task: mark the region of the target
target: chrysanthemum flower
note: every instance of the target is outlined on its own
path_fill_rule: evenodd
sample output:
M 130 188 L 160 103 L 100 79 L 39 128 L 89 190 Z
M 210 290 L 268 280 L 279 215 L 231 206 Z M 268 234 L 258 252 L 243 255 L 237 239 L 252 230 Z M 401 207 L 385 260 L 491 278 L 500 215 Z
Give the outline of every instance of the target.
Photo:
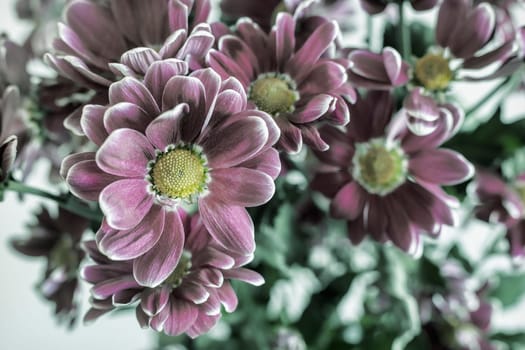
M 85 243 L 85 248 L 96 264 L 85 267 L 82 274 L 85 280 L 94 285 L 91 290 L 92 298 L 92 307 L 85 316 L 85 321 L 91 321 L 119 307 L 136 303 L 136 314 L 139 324 L 144 328 L 149 327 L 173 336 L 185 333 L 192 337 L 205 333 L 214 326 L 221 316 L 221 303 L 227 312 L 233 312 L 239 303 L 229 280 L 236 279 L 258 286 L 264 283 L 262 276 L 251 270 L 241 267 L 251 260 L 251 257 L 242 256 L 225 250 L 211 237 L 199 216 L 187 217 L 181 213 L 182 217 L 176 212 L 168 212 L 166 216 L 167 233 L 170 237 L 165 244 L 158 245 L 154 254 L 177 263 L 172 267 L 167 269 L 167 264 L 150 266 L 145 264 L 138 272 L 134 267 L 143 257 L 133 261 L 113 261 L 102 255 L 93 241 Z M 156 274 L 160 268 L 165 276 L 156 288 L 145 287 L 137 283 L 137 274 Z M 180 233 L 182 237 L 175 237 Z
M 496 348 L 490 340 L 490 326 L 493 312 L 493 308 L 487 297 L 488 283 L 478 287 L 477 289 L 473 288 L 467 272 L 455 260 L 447 260 L 440 270 L 445 284 L 445 289 L 436 293 L 434 289 L 431 293 L 425 292 L 418 296 L 423 333 L 429 342 L 437 349 L 482 350 L 495 350 Z
M 476 80 L 491 79 L 495 77 L 487 73 L 480 75 L 479 71 L 494 64 L 502 64 L 516 52 L 517 45 L 515 40 L 501 40 L 494 34 L 497 29 L 494 10 L 489 4 L 485 3 L 474 6 L 469 1 L 445 0 L 441 5 L 438 16 L 435 39 L 438 47 L 429 50 L 427 54 L 417 60 L 413 67 L 414 83 L 425 88 L 429 93 L 445 92 L 453 81 L 464 80 Z
M 408 130 L 402 113 L 393 119 L 394 100 L 388 93 L 370 92 L 366 97 L 350 107 L 354 119 L 345 132 L 330 126 L 323 127 L 321 133 L 329 142 L 331 146 L 327 152 L 315 152 L 323 164 L 312 182 L 312 187 L 331 198 L 330 212 L 332 216 L 347 220 L 350 239 L 357 244 L 368 234 L 380 242 L 390 240 L 397 246 L 405 251 L 415 254 L 420 251 L 420 233 L 439 234 L 442 224 L 453 225 L 453 220 L 450 205 L 457 201 L 444 193 L 440 186 L 460 183 L 474 174 L 472 166 L 457 152 L 437 148 L 445 141 L 451 137 L 461 116 L 457 111 L 445 109 L 441 110 L 443 121 L 434 132 L 426 136 L 417 136 Z
M 338 31 L 337 24 L 330 22 L 322 23 L 309 37 L 301 47 L 296 41 L 294 19 L 288 13 L 279 13 L 276 24 L 269 35 L 249 20 L 239 20 L 235 35 L 226 34 L 219 39 L 218 50 L 210 50 L 208 64 L 224 78 L 231 76 L 238 78 L 248 97 L 249 105 L 272 115 L 281 130 L 281 137 L 278 143 L 279 148 L 289 153 L 298 152 L 302 147 L 303 142 L 315 149 L 326 150 L 329 146 L 320 136 L 316 127 L 318 121 L 324 120 L 343 125 L 349 121 L 349 113 L 345 99 L 352 101 L 355 97 L 355 92 L 347 82 L 346 67 L 347 61 L 326 58 L 328 48 L 332 45 Z
M 43 257 L 47 259 L 47 265 L 44 278 L 39 285 L 39 290 L 45 298 L 55 304 L 55 314 L 72 325 L 77 315 L 77 303 L 76 296 L 78 289 L 78 269 L 85 254 L 79 245 L 83 234 L 89 225 L 89 221 L 60 208 L 56 217 L 52 217 L 47 209 L 43 208 L 41 212 L 36 216 L 37 221 L 29 226 L 30 234 L 28 238 L 12 240 L 13 247 L 19 252 L 27 256 L 38 257 Z
M 131 259 L 145 254 L 163 240 L 166 212 L 187 203 L 197 203 L 205 225 L 212 235 L 225 247 L 240 254 L 252 254 L 254 250 L 254 227 L 245 207 L 258 206 L 268 201 L 274 193 L 274 178 L 279 174 L 280 164 L 277 151 L 271 147 L 279 138 L 279 130 L 270 116 L 260 111 L 246 110 L 246 99 L 241 85 L 233 78 L 222 81 L 211 68 L 195 71 L 189 76 L 179 76 L 176 69 L 185 62 L 169 60 L 152 65 L 144 83 L 128 76 L 110 87 L 110 106 L 89 105 L 85 107 L 82 119 L 85 133 L 99 147 L 97 152 L 74 154 L 63 161 L 62 173 L 74 194 L 85 200 L 99 201 L 105 220 L 97 236 L 98 243 L 102 251 L 114 260 Z
M 154 0 L 150 1 L 134 0 L 112 0 L 103 3 L 90 0 L 75 0 L 65 10 L 65 24 L 59 24 L 59 37 L 53 43 L 57 53 L 45 55 L 47 62 L 61 75 L 90 90 L 107 92 L 109 85 L 121 75 L 119 62 L 138 65 L 150 63 L 152 59 L 171 58 L 185 59 L 189 61 L 202 61 L 213 39 L 205 23 L 210 11 L 209 0 Z M 81 110 L 79 109 L 66 120 L 66 124 L 71 130 L 81 133 L 79 122 Z M 86 96 L 87 103 L 96 103 L 91 101 L 92 93 Z M 203 32 L 208 31 L 208 36 L 204 38 Z M 159 52 L 155 51 L 160 47 Z
M 525 255 L 525 174 L 518 176 L 514 181 L 513 185 L 507 183 L 500 177 L 485 170 L 477 170 L 473 188 L 478 201 L 474 211 L 477 218 L 487 222 L 504 224 L 507 230 L 506 237 L 510 245 L 510 252 L 513 257 L 522 259 Z

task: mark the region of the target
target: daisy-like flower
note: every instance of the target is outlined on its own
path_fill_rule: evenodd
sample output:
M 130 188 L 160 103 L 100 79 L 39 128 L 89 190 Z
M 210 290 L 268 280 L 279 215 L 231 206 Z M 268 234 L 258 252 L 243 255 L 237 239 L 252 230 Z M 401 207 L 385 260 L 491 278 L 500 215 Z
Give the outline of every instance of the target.
M 398 1 L 392 0 L 360 0 L 361 5 L 364 10 L 371 15 L 378 14 L 384 11 L 389 3 L 399 3 Z M 423 11 L 428 10 L 432 8 L 437 4 L 438 0 L 410 0 L 410 3 L 413 9 L 417 11 Z
M 525 174 L 520 175 L 514 179 L 513 184 L 508 184 L 499 176 L 486 170 L 478 170 L 473 185 L 474 193 L 478 201 L 474 211 L 477 218 L 486 222 L 505 224 L 507 231 L 506 237 L 510 245 L 510 252 L 513 257 L 517 259 L 523 259 L 525 256 Z
M 494 78 L 491 74 L 480 75 L 479 71 L 492 65 L 497 64 L 501 65 L 517 51 L 517 43 L 515 38 L 500 40 L 494 33 L 498 29 L 494 9 L 486 2 L 473 7 L 470 1 L 445 0 L 441 5 L 438 16 L 435 39 L 438 47 L 432 49 L 425 55 L 417 60 L 413 66 L 413 81 L 415 85 L 424 87 L 427 92 L 434 94 L 446 91 L 453 81 L 466 80 L 481 80 Z
M 89 221 L 60 208 L 56 217 L 51 216 L 48 209 L 44 208 L 36 217 L 37 221 L 29 226 L 30 236 L 24 239 L 15 239 L 12 243 L 14 248 L 24 255 L 34 257 L 44 257 L 48 261 L 44 277 L 39 286 L 39 290 L 45 298 L 55 304 L 55 315 L 68 322 L 71 327 L 77 316 L 77 305 L 76 296 L 78 289 L 78 270 L 81 262 L 85 255 L 79 244 L 83 234 L 89 225 Z
M 446 284 L 445 290 L 440 292 L 424 293 L 418 297 L 421 317 L 423 334 L 432 345 L 432 349 L 439 350 L 449 349 L 470 350 L 493 350 L 497 348 L 490 342 L 489 334 L 493 308 L 486 296 L 489 286 L 487 282 L 476 290 L 470 286 L 467 272 L 455 261 L 449 259 L 441 269 L 441 274 Z
M 212 46 L 213 39 L 206 22 L 210 11 L 209 0 L 154 0 L 145 2 L 141 0 L 111 0 L 107 2 L 99 2 L 92 0 L 74 0 L 65 10 L 65 24 L 59 24 L 59 37 L 54 41 L 55 54 L 47 54 L 45 58 L 49 65 L 66 78 L 89 90 L 85 97 L 86 102 L 91 104 L 94 93 L 99 92 L 106 94 L 110 84 L 123 74 L 119 62 L 139 66 L 151 63 L 151 60 L 171 57 L 183 59 L 194 62 L 203 60 L 208 48 Z M 80 107 L 65 121 L 68 128 L 81 134 L 79 120 L 81 112 Z
M 262 276 L 251 270 L 241 267 L 250 261 L 252 257 L 241 256 L 225 250 L 211 237 L 199 216 L 187 217 L 183 213 L 169 212 L 166 216 L 167 236 L 164 244 L 157 246 L 155 253 L 164 259 L 177 262 L 175 266 L 168 268 L 166 263 L 152 266 L 143 265 L 148 272 L 142 270 L 137 273 L 156 274 L 158 269 L 165 270 L 165 277 L 156 288 L 144 287 L 136 282 L 137 272 L 133 267 L 138 261 L 113 261 L 102 255 L 93 241 L 84 243 L 86 250 L 96 264 L 85 267 L 82 273 L 84 279 L 93 285 L 91 290 L 92 298 L 92 307 L 85 316 L 85 321 L 91 321 L 119 307 L 136 303 L 136 317 L 142 328 L 150 327 L 155 330 L 172 336 L 184 333 L 194 337 L 206 332 L 214 326 L 221 316 L 221 303 L 227 312 L 233 312 L 239 303 L 229 280 L 237 279 L 258 286 L 264 283 Z
M 188 76 L 177 75 L 178 69 L 186 64 L 181 61 L 168 60 L 152 65 L 146 74 L 145 84 L 130 76 L 110 86 L 110 106 L 89 105 L 85 107 L 82 120 L 85 133 L 99 147 L 96 153 L 82 153 L 69 156 L 63 162 L 62 173 L 74 194 L 85 200 L 98 201 L 106 217 L 96 238 L 101 251 L 116 261 L 139 257 L 155 247 L 165 233 L 166 212 L 185 204 L 196 203 L 205 225 L 212 235 L 225 247 L 240 254 L 252 254 L 255 246 L 253 223 L 245 208 L 263 204 L 271 198 L 275 190 L 273 181 L 280 172 L 280 163 L 277 151 L 271 147 L 279 139 L 279 130 L 272 118 L 263 112 L 246 109 L 246 99 L 243 88 L 237 80 L 230 78 L 224 81 L 210 68 L 199 70 Z
M 349 121 L 349 111 L 345 100 L 354 101 L 355 93 L 347 81 L 346 69 L 347 61 L 326 58 L 328 48 L 333 44 L 338 32 L 337 24 L 330 22 L 325 22 L 315 29 L 302 46 L 296 44 L 295 28 L 296 24 L 292 16 L 286 13 L 279 13 L 276 24 L 268 35 L 251 21 L 241 20 L 237 23 L 235 35 L 227 34 L 222 36 L 218 43 L 218 50 L 211 50 L 208 59 L 210 66 L 224 78 L 231 76 L 238 78 L 247 94 L 250 107 L 256 108 L 272 115 L 281 131 L 281 137 L 277 147 L 289 153 L 299 152 L 302 147 L 303 142 L 315 149 L 326 150 L 329 146 L 320 136 L 316 127 L 319 121 L 324 120 L 343 125 Z
M 380 242 L 390 240 L 402 250 L 415 254 L 420 252 L 420 233 L 425 232 L 434 235 L 439 234 L 442 224 L 453 225 L 453 219 L 450 206 L 458 201 L 444 193 L 440 186 L 460 183 L 474 174 L 472 166 L 457 152 L 437 148 L 445 141 L 451 137 L 461 119 L 461 113 L 452 106 L 441 111 L 444 122 L 431 134 L 419 137 L 407 129 L 403 110 L 393 119 L 394 103 L 390 93 L 369 92 L 366 97 L 350 107 L 354 119 L 345 132 L 332 126 L 324 126 L 320 133 L 329 141 L 331 148 L 325 152 L 315 152 L 323 165 L 312 181 L 312 188 L 331 198 L 330 212 L 332 216 L 347 220 L 349 237 L 356 245 L 368 234 Z

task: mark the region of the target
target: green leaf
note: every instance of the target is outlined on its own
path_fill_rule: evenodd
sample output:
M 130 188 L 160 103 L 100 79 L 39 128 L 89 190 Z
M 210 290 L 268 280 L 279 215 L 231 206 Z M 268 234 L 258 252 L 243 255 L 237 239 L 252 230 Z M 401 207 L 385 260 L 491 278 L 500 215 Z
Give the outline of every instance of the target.
M 491 290 L 490 296 L 500 301 L 504 309 L 512 306 L 518 302 L 524 295 L 525 289 L 525 273 L 520 274 L 505 274 L 499 276 L 499 283 L 495 288 Z

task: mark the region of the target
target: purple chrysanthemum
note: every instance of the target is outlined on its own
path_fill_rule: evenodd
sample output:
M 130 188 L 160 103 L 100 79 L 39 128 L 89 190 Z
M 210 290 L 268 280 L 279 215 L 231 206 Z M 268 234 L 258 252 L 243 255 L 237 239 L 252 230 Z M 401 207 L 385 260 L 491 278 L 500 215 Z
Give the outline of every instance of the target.
M 136 68 L 149 64 L 155 59 L 170 58 L 184 59 L 190 62 L 202 61 L 213 41 L 208 25 L 204 23 L 207 19 L 210 11 L 209 0 L 155 0 L 146 2 L 141 0 L 112 0 L 103 3 L 92 0 L 74 0 L 65 10 L 65 24 L 59 24 L 59 37 L 54 41 L 55 54 L 46 54 L 46 61 L 61 75 L 81 86 L 105 95 L 110 84 L 123 74 L 132 74 L 133 70 L 123 72 L 121 63 Z M 71 130 L 81 133 L 79 122 L 81 111 L 80 107 L 66 119 L 66 124 Z M 92 98 L 100 98 L 99 93 L 94 96 L 90 92 L 86 97 L 88 103 L 95 103 Z
M 328 48 L 332 45 L 338 31 L 337 24 L 330 22 L 324 22 L 310 35 L 303 45 L 298 45 L 295 32 L 295 20 L 288 13 L 279 13 L 276 24 L 268 35 L 250 20 L 241 20 L 237 23 L 236 33 L 223 35 L 218 42 L 218 50 L 210 50 L 208 64 L 224 78 L 234 76 L 240 81 L 246 93 L 250 106 L 266 112 L 273 116 L 281 131 L 281 137 L 278 143 L 278 148 L 290 153 L 298 152 L 302 147 L 303 141 L 314 149 L 325 150 L 330 146 L 321 138 L 316 127 L 319 121 L 324 120 L 343 125 L 349 121 L 349 113 L 345 99 L 354 100 L 355 92 L 347 81 L 346 69 L 347 61 L 326 58 Z
M 437 149 L 443 142 L 450 138 L 462 115 L 452 106 L 441 111 L 443 121 L 434 132 L 426 136 L 417 136 L 408 130 L 402 114 L 393 119 L 394 101 L 389 93 L 369 92 L 366 97 L 350 107 L 354 119 L 345 132 L 330 126 L 323 127 L 321 133 L 329 142 L 331 146 L 327 152 L 315 152 L 324 165 L 312 181 L 312 187 L 331 198 L 331 215 L 347 220 L 349 236 L 354 243 L 358 243 L 368 234 L 380 242 L 390 240 L 401 249 L 413 253 L 420 252 L 420 233 L 438 234 L 443 224 L 449 225 L 454 224 L 449 202 L 456 202 L 455 198 L 446 195 L 439 186 L 459 183 L 473 175 L 473 168 L 459 153 L 450 150 Z
M 97 153 L 82 153 L 69 156 L 63 161 L 62 173 L 74 194 L 85 200 L 99 201 L 105 219 L 96 237 L 100 249 L 112 259 L 123 260 L 142 256 L 162 242 L 167 212 L 187 203 L 197 203 L 204 223 L 212 235 L 225 247 L 240 254 L 252 254 L 254 250 L 254 227 L 245 207 L 258 206 L 268 201 L 274 193 L 274 179 L 280 172 L 278 152 L 271 147 L 279 139 L 279 130 L 270 116 L 260 111 L 247 110 L 244 90 L 237 80 L 230 78 L 224 81 L 210 68 L 199 70 L 188 76 L 177 75 L 177 67 L 184 66 L 185 62 L 169 60 L 154 64 L 146 74 L 145 84 L 130 76 L 110 86 L 110 106 L 87 105 L 84 109 L 82 120 L 85 133 L 99 147 Z M 159 282 L 138 281 L 147 285 Z
M 221 303 L 227 312 L 232 312 L 236 309 L 238 300 L 229 280 L 241 280 L 257 286 L 264 283 L 262 276 L 251 270 L 242 267 L 252 258 L 226 251 L 211 237 L 199 216 L 187 217 L 183 213 L 169 212 L 166 216 L 166 223 L 174 229 L 166 230 L 171 237 L 156 249 L 156 253 L 163 258 L 176 261 L 176 265 L 164 271 L 165 276 L 155 288 L 144 287 L 136 282 L 135 261 L 112 261 L 102 255 L 93 241 L 85 243 L 85 248 L 96 264 L 85 267 L 82 273 L 85 280 L 94 285 L 91 291 L 92 297 L 92 307 L 85 317 L 85 321 L 90 321 L 121 306 L 137 303 L 136 314 L 139 324 L 145 328 L 149 327 L 170 335 L 178 335 L 184 332 L 193 338 L 206 332 L 214 326 L 221 316 Z M 166 266 L 146 266 L 150 273 L 156 274 L 157 269 L 165 270 Z M 182 237 L 176 237 L 176 231 L 181 231 Z
M 78 269 L 85 254 L 79 246 L 83 234 L 89 225 L 89 221 L 60 208 L 56 217 L 52 217 L 47 209 L 43 208 L 41 212 L 36 216 L 37 222 L 29 226 L 30 236 L 25 239 L 15 239 L 12 243 L 14 248 L 19 252 L 27 256 L 38 257 L 44 257 L 48 260 L 44 278 L 39 285 L 39 290 L 45 298 L 55 304 L 55 314 L 64 319 L 72 326 L 77 316 L 77 303 L 76 296 L 78 288 Z
M 513 257 L 521 259 L 525 257 L 525 174 L 518 176 L 514 181 L 514 187 L 506 183 L 503 179 L 496 175 L 485 170 L 477 170 L 476 177 L 474 183 L 474 191 L 479 203 L 475 209 L 476 217 L 481 220 L 494 223 L 495 222 L 504 224 L 507 230 L 506 237 L 510 245 L 510 252 Z
M 480 75 L 479 71 L 494 64 L 501 65 L 516 52 L 517 46 L 515 38 L 499 38 L 495 33 L 498 29 L 494 10 L 487 2 L 474 6 L 470 1 L 460 0 L 445 0 L 440 6 L 436 28 L 435 40 L 438 47 L 417 60 L 413 67 L 414 83 L 425 88 L 429 92 L 433 93 L 447 90 L 452 81 L 465 80 L 478 80 L 494 78 L 491 74 Z

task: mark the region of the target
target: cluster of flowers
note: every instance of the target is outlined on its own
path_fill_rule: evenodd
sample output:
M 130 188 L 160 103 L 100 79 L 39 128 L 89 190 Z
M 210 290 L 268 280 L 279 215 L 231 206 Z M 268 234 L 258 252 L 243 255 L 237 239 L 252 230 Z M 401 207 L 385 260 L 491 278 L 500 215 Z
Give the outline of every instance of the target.
M 12 190 L 18 185 L 13 170 L 21 169 L 26 177 L 36 158 L 50 158 L 56 178 L 66 182 L 79 210 L 68 211 L 72 196 L 60 196 L 62 207 L 55 219 L 44 207 L 28 239 L 14 241 L 15 248 L 26 255 L 48 257 L 48 267 L 42 291 L 57 304 L 57 313 L 74 314 L 77 271 L 86 252 L 92 263 L 82 269 L 81 277 L 92 285 L 92 305 L 84 320 L 92 320 L 119 307 L 135 304 L 138 324 L 172 335 L 186 333 L 193 338 L 208 331 L 220 318 L 222 305 L 228 313 L 236 309 L 238 302 L 230 280 L 240 280 L 257 286 L 265 282 L 260 274 L 245 267 L 254 258 L 256 228 L 246 208 L 262 206 L 274 196 L 276 180 L 296 153 L 311 151 L 319 159 L 310 175 L 310 187 L 330 199 L 329 215 L 346 221 L 349 239 L 357 245 L 368 235 L 379 242 L 388 242 L 417 257 L 422 252 L 422 233 L 438 236 L 443 225 L 454 225 L 452 210 L 459 200 L 445 193 L 441 186 L 459 184 L 474 176 L 474 167 L 458 152 L 440 147 L 457 133 L 464 120 L 464 111 L 453 101 L 449 88 L 454 81 L 476 81 L 508 76 L 524 64 L 525 29 L 508 27 L 506 8 L 463 0 L 436 0 L 410 1 L 415 10 L 426 10 L 439 5 L 435 43 L 422 58 L 408 57 L 387 46 L 380 53 L 344 46 L 339 39 L 353 10 L 343 1 L 221 1 L 222 17 L 235 26 L 209 20 L 212 6 L 208 0 L 73 0 L 68 3 L 51 52 L 3 41 L 0 140 L 2 187 Z M 478 216 L 488 220 L 494 210 L 509 229 L 513 254 L 524 254 L 523 220 L 525 207 L 519 196 L 488 175 L 480 174 L 478 193 L 483 203 Z M 31 91 L 26 66 L 29 57 L 42 59 L 60 75 L 53 79 L 41 79 Z M 25 16 L 34 16 L 54 6 L 45 1 L 36 12 L 27 1 L 19 1 L 18 10 Z M 384 11 L 385 1 L 361 0 L 362 7 L 372 15 Z M 93 224 L 97 228 L 94 240 L 83 240 L 82 233 Z M 96 214 L 100 208 L 101 220 L 81 216 L 85 210 Z M 22 120 L 32 121 L 32 131 Z

